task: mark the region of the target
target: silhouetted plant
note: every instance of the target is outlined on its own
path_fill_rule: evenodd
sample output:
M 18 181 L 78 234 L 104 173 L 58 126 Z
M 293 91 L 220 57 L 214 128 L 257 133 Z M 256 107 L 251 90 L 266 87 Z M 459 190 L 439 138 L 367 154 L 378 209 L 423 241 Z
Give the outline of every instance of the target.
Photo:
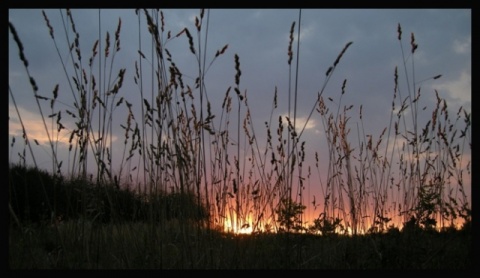
M 328 217 L 327 217 L 325 213 L 321 213 L 318 218 L 315 219 L 313 223 L 309 228 L 310 231 L 314 233 L 320 232 L 323 235 L 331 235 L 337 233 L 337 230 L 344 231 L 344 226 L 341 224 L 342 220 L 338 218 Z
M 276 211 L 277 215 L 277 220 L 280 226 L 280 230 L 289 232 L 293 230 L 297 232 L 305 229 L 302 224 L 301 217 L 306 206 L 298 203 L 290 199 L 283 199 L 280 206 Z
M 419 188 L 417 199 L 417 203 L 412 212 L 415 216 L 410 219 L 410 225 L 415 225 L 424 229 L 429 230 L 435 229 L 437 222 L 435 218 L 435 214 L 440 211 L 440 203 L 441 203 L 439 191 L 435 190 L 434 186 L 430 185 L 424 185 Z

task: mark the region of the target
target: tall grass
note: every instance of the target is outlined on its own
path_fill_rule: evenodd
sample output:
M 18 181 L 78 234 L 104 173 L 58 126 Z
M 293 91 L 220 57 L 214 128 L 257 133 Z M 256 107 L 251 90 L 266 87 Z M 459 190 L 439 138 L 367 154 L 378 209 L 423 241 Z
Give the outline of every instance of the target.
M 421 88 L 416 80 L 414 59 L 417 46 L 412 32 L 408 57 L 404 52 L 401 25 L 397 30 L 406 82 L 401 84 L 397 66 L 392 73 L 392 106 L 389 123 L 379 135 L 370 134 L 363 128 L 363 106 L 346 105 L 341 100 L 348 91 L 346 78 L 341 85 L 341 92 L 337 100 L 322 98 L 330 79 L 353 42 L 347 42 L 325 74 L 325 78 L 303 127 L 297 127 L 297 94 L 299 67 L 299 47 L 301 12 L 299 16 L 296 53 L 293 48 L 295 21 L 291 26 L 287 57 L 289 70 L 288 117 L 276 116 L 278 89 L 274 90 L 270 119 L 264 123 L 267 136 L 264 142 L 257 134 L 248 102 L 250 97 L 241 82 L 241 56 L 228 53 L 228 45 L 218 46 L 213 56 L 208 35 L 210 11 L 201 9 L 193 27 L 186 27 L 174 33 L 166 28 L 163 11 L 137 9 L 138 27 L 138 56 L 133 69 L 117 68 L 115 63 L 121 54 L 121 18 L 114 32 L 102 30 L 100 9 L 98 38 L 92 46 L 90 56 L 83 56 L 80 34 L 76 31 L 74 11 L 61 12 L 64 29 L 60 31 L 51 26 L 47 13 L 42 11 L 49 33 L 62 64 L 73 102 L 70 106 L 58 101 L 65 92 L 55 86 L 52 96 L 39 95 L 34 77 L 30 75 L 21 40 L 12 22 L 8 28 L 18 47 L 49 142 L 52 160 L 51 172 L 60 179 L 87 181 L 104 192 L 104 202 L 111 205 L 113 214 L 118 213 L 115 203 L 121 201 L 111 188 L 128 188 L 141 202 L 132 206 L 144 210 L 145 218 L 134 218 L 143 221 L 146 234 L 137 239 L 134 227 L 116 225 L 95 235 L 87 235 L 88 227 L 96 218 L 89 217 L 88 186 L 79 186 L 74 192 L 81 195 L 81 217 L 88 219 L 79 226 L 68 226 L 71 234 L 78 234 L 87 255 L 92 255 L 88 248 L 103 246 L 102 233 L 127 233 L 138 249 L 144 248 L 153 252 L 148 254 L 151 264 L 157 266 L 154 252 L 168 256 L 169 252 L 178 253 L 181 259 L 175 263 L 160 259 L 160 266 L 193 267 L 214 253 L 211 243 L 192 240 L 191 235 L 213 230 L 262 232 L 293 231 L 323 234 L 381 232 L 408 223 L 426 229 L 434 229 L 456 224 L 458 220 L 471 221 L 470 204 L 464 189 L 464 175 L 470 175 L 470 161 L 462 154 L 469 153 L 471 146 L 471 115 L 462 107 L 451 120 L 446 100 L 435 90 L 437 102 L 431 113 L 432 118 L 425 123 L 419 121 L 419 113 L 430 113 L 427 107 L 420 109 Z M 214 114 L 205 79 L 211 66 L 220 59 L 234 59 L 233 85 L 227 88 L 219 114 Z M 326 173 L 320 169 L 318 151 L 314 151 L 317 176 L 312 175 L 310 165 L 304 165 L 309 142 L 302 141 L 302 135 L 312 117 L 320 117 L 328 147 L 328 169 Z M 189 71 L 195 70 L 195 77 L 187 82 L 169 50 L 169 42 L 184 39 L 194 63 Z M 322 193 L 321 200 L 314 200 L 313 206 L 322 208 L 320 214 L 307 222 L 304 215 L 306 207 L 305 186 L 311 181 L 319 186 Z M 194 196 L 195 201 L 179 201 L 194 208 L 201 216 L 205 207 L 208 217 L 200 217 L 194 226 L 190 225 L 192 212 L 161 198 L 168 194 L 175 196 Z M 69 156 L 65 165 L 57 156 L 58 136 L 63 129 L 69 133 Z M 123 152 L 114 154 L 113 131 L 115 125 L 124 129 Z M 123 82 L 129 82 L 131 75 L 138 89 L 136 106 L 122 90 Z M 38 169 L 28 132 L 23 125 L 24 149 L 21 165 L 26 166 L 26 148 L 30 153 L 34 166 Z M 64 31 L 69 50 L 69 62 L 63 60 L 56 34 Z M 50 200 L 44 184 L 43 191 L 54 220 L 58 218 L 56 198 Z M 292 62 L 295 52 L 296 56 L 292 115 L 290 111 Z M 158 228 L 170 230 L 176 243 L 170 246 L 165 237 L 158 235 Z M 17 219 L 18 209 L 11 198 L 9 205 L 12 218 Z M 123 250 L 124 258 L 116 259 L 128 265 L 134 260 Z M 358 117 L 361 126 L 350 126 L 351 117 Z M 9 88 L 10 97 L 16 108 L 14 88 Z M 201 255 L 195 251 L 203 248 L 212 252 Z M 10 192 L 20 185 L 10 183 Z M 88 257 L 88 268 L 96 260 Z M 158 246 L 159 250 L 146 248 L 150 245 Z M 209 264 L 215 266 L 214 258 L 210 257 Z M 172 225 L 171 215 L 179 221 Z M 50 109 L 48 117 L 45 107 L 48 103 Z M 114 169 L 114 161 L 119 163 L 119 169 Z M 412 123 L 405 118 L 409 112 Z M 149 40 L 143 40 L 147 31 Z M 57 229 L 59 238 L 64 235 Z M 46 122 L 51 117 L 50 128 Z

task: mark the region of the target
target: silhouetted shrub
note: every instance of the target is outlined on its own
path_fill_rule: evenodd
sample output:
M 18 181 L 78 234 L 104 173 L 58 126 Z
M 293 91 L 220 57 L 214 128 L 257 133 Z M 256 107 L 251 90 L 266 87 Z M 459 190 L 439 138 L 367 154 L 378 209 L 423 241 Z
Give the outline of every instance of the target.
M 48 219 L 54 209 L 65 207 L 65 200 L 61 198 L 54 198 L 57 196 L 63 196 L 64 193 L 59 185 L 62 181 L 62 179 L 39 169 L 25 167 L 20 165 L 9 165 L 9 198 L 11 206 L 18 219 L 22 221 L 33 222 L 37 222 Z
M 129 189 L 120 189 L 112 184 L 99 185 L 89 180 L 80 178 L 73 178 L 69 180 L 55 176 L 39 169 L 25 167 L 17 165 L 12 165 L 9 170 L 9 197 L 13 211 L 18 219 L 22 221 L 37 223 L 50 220 L 53 215 L 59 216 L 64 220 L 83 218 L 100 223 L 131 221 L 169 220 L 174 219 L 200 221 L 208 218 L 208 209 L 201 204 L 194 193 L 160 193 L 150 197 L 142 198 Z

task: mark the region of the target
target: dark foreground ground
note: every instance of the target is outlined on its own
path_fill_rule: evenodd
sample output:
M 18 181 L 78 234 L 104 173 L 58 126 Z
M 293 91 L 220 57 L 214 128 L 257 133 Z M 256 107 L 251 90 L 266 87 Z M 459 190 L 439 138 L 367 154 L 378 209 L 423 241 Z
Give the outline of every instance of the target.
M 57 227 L 44 225 L 19 228 L 11 227 L 9 237 L 8 265 L 10 269 L 471 269 L 474 263 L 471 232 L 469 230 L 440 232 L 416 230 L 402 232 L 394 230 L 384 234 L 372 234 L 360 236 L 343 236 L 339 235 L 319 236 L 308 234 L 271 234 L 237 235 L 209 232 L 195 228 L 173 224 L 160 226 L 141 223 L 109 224 L 93 225 L 86 223 L 72 222 L 61 224 Z

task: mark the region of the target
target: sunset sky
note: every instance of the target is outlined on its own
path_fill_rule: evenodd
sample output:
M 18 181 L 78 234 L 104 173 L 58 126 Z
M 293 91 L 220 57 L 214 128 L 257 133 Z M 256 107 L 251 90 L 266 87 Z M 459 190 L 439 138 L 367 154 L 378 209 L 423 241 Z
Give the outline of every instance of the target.
M 357 117 L 361 104 L 363 108 L 363 129 L 377 139 L 383 129 L 388 126 L 394 87 L 394 68 L 399 67 L 399 87 L 406 93 L 406 84 L 397 28 L 399 22 L 402 28 L 402 41 L 406 55 L 410 55 L 410 36 L 413 31 L 418 48 L 414 55 L 415 79 L 422 92 L 421 107 L 428 107 L 419 119 L 421 126 L 429 119 L 436 102 L 435 88 L 441 97 L 446 99 L 452 116 L 462 107 L 471 112 L 471 65 L 472 11 L 464 9 L 302 9 L 301 14 L 298 78 L 297 126 L 303 126 L 325 81 L 327 71 L 347 42 L 353 42 L 341 59 L 323 94 L 331 110 L 335 110 L 341 94 L 343 81 L 347 80 L 341 107 L 353 105 L 350 122 L 352 147 L 358 147 L 356 127 L 361 125 Z M 287 103 L 289 72 L 287 52 L 291 25 L 295 21 L 294 55 L 292 65 L 293 81 L 297 56 L 298 9 L 213 9 L 209 11 L 207 66 L 218 50 L 228 43 L 225 54 L 217 58 L 207 73 L 205 83 L 214 115 L 219 112 L 227 88 L 235 85 L 235 53 L 240 57 L 241 78 L 240 90 L 247 93 L 252 119 L 260 142 L 265 142 L 265 121 L 269 121 L 275 87 L 278 91 L 278 106 L 272 118 L 277 120 L 279 115 L 288 115 Z M 79 33 L 84 63 L 88 63 L 93 43 L 98 39 L 100 15 L 102 41 L 107 30 L 113 38 L 120 17 L 122 22 L 120 37 L 121 48 L 114 61 L 114 75 L 121 68 L 126 68 L 125 79 L 119 94 L 137 107 L 141 101 L 133 79 L 138 52 L 138 18 L 133 9 L 105 10 L 71 10 Z M 58 55 L 40 9 L 10 9 L 9 20 L 14 26 L 23 44 L 31 75 L 36 80 L 40 95 L 51 97 L 55 85 L 59 83 L 59 101 L 72 105 L 71 93 Z M 34 147 L 35 157 L 40 167 L 51 168 L 48 143 L 29 81 L 18 54 L 18 48 L 9 32 L 9 85 L 31 140 L 36 139 L 40 145 Z M 187 83 L 194 84 L 197 69 L 195 58 L 189 50 L 187 38 L 183 36 L 170 41 L 166 46 Z M 188 26 L 196 44 L 195 16 L 199 16 L 199 10 L 181 9 L 164 9 L 166 30 L 171 30 L 172 37 Z M 307 142 L 307 162 L 314 166 L 313 150 L 326 149 L 325 135 L 320 116 L 315 111 L 307 124 L 301 140 Z M 18 153 L 23 149 L 21 126 L 11 98 L 9 96 L 9 144 L 16 137 L 15 147 L 10 149 L 9 162 L 18 162 Z M 67 67 L 72 67 L 64 40 L 65 35 L 60 10 L 45 10 L 54 29 L 60 53 Z M 114 124 L 113 140 L 122 141 L 124 131 L 118 126 L 125 122 L 126 114 L 120 114 Z M 150 53 L 145 17 L 141 16 L 143 52 Z M 60 144 L 59 149 L 65 156 L 68 144 Z M 50 111 L 49 102 L 44 102 L 44 112 L 47 116 Z M 57 140 L 67 142 L 69 134 L 65 133 Z M 278 120 L 272 121 L 272 132 L 278 126 Z M 69 109 L 58 102 L 55 109 Z M 411 72 L 411 57 L 406 63 Z M 441 78 L 433 79 L 438 74 Z M 66 124 L 69 118 L 65 115 Z M 73 36 L 70 28 L 69 36 Z

